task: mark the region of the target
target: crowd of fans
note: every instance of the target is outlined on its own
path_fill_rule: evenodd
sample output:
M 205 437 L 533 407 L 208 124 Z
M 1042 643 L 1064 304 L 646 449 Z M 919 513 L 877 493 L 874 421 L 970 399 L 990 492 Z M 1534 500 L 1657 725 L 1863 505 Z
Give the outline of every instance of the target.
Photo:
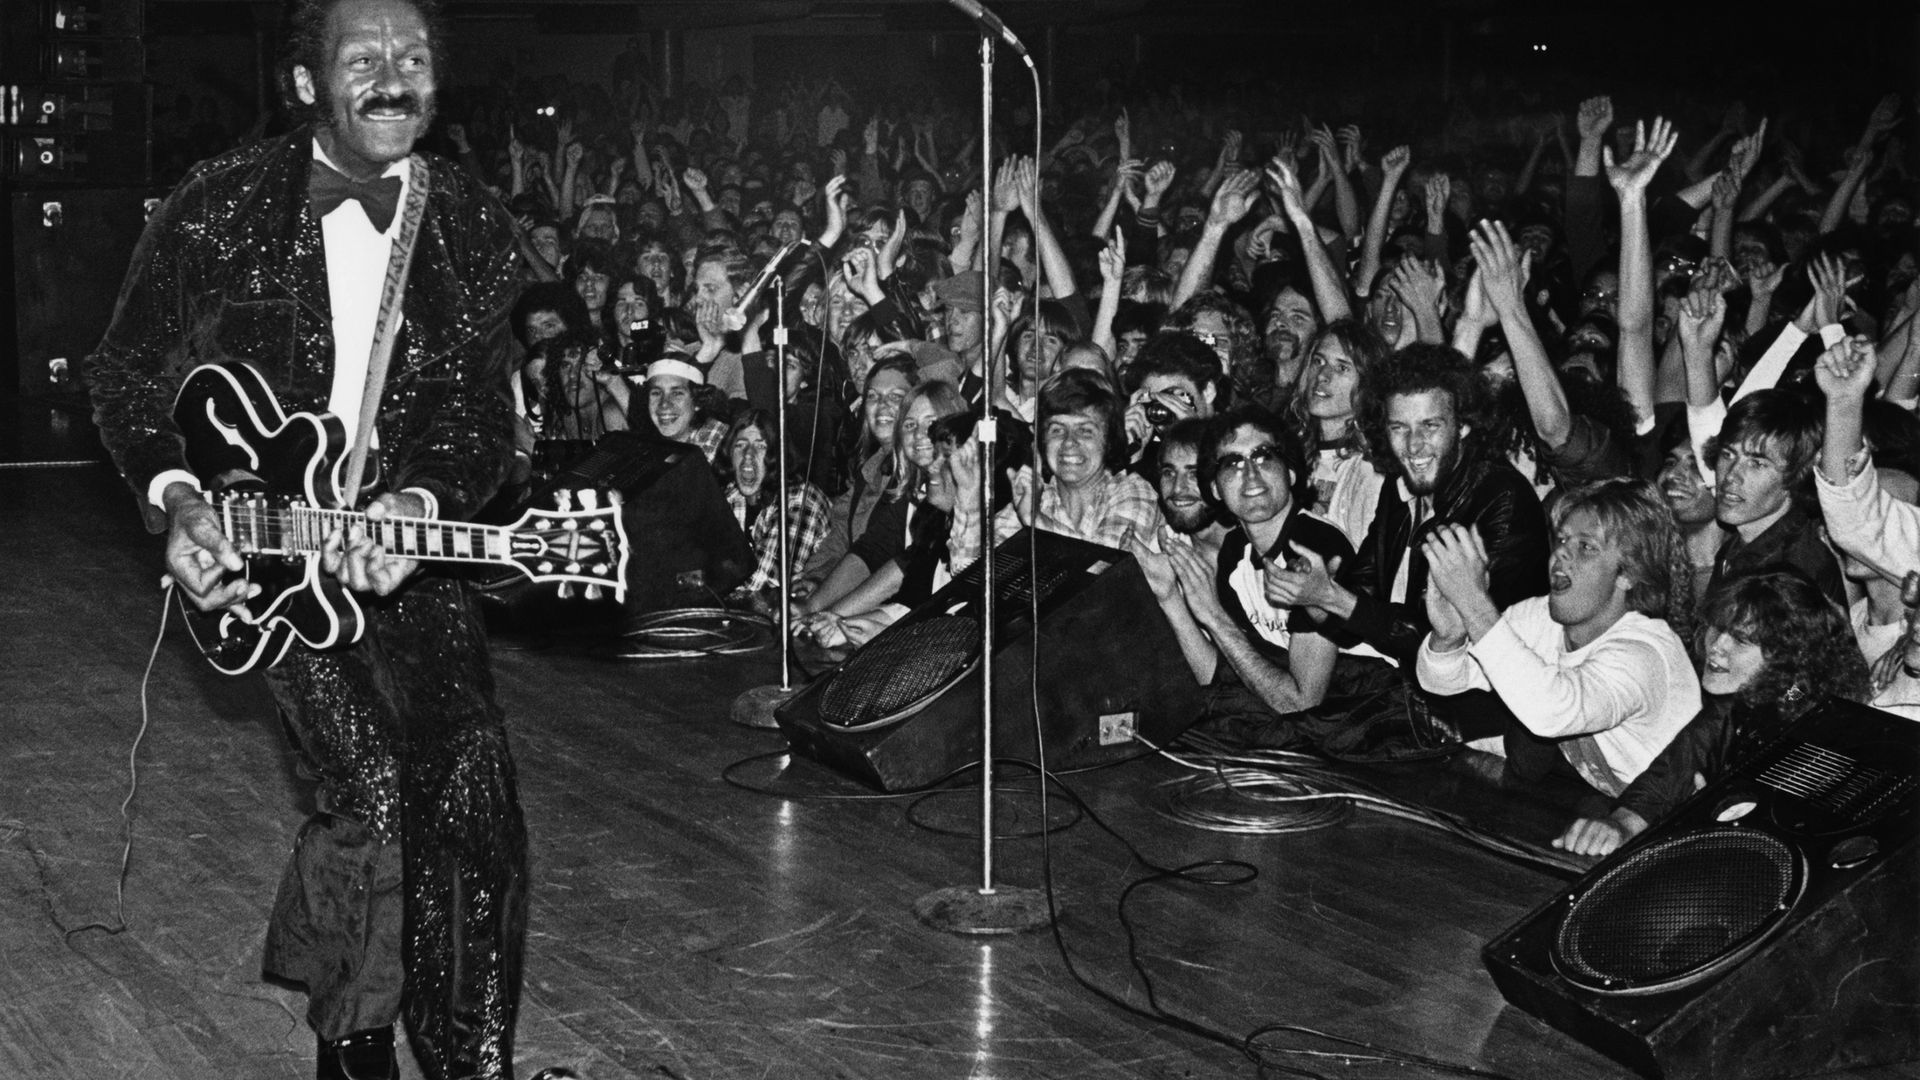
M 1606 95 L 1565 103 L 1512 148 L 1485 122 L 1376 146 L 1366 116 L 1295 117 L 1153 91 L 1054 125 L 1039 161 L 1020 152 L 1032 118 L 1015 110 L 985 198 L 973 114 L 935 104 L 864 106 L 831 80 L 759 94 L 739 81 L 665 100 L 631 66 L 611 89 L 567 88 L 550 122 L 484 97 L 445 133 L 466 166 L 498 189 L 519 224 L 527 288 L 515 312 L 521 483 L 533 483 L 607 432 L 632 429 L 700 446 L 756 551 L 757 567 L 733 600 L 765 608 L 779 602 L 778 503 L 786 501 L 795 631 L 831 648 L 858 648 L 998 541 L 1030 525 L 1133 552 L 1208 699 L 1203 722 L 1248 742 L 1372 759 L 1434 755 L 1466 742 L 1503 754 L 1513 775 L 1584 783 L 1606 809 L 1572 823 L 1558 843 L 1583 854 L 1608 852 L 1811 705 L 1835 695 L 1920 715 L 1920 650 L 1911 627 L 1920 559 L 1920 246 L 1902 100 L 1883 98 L 1849 132 L 1746 113 L 1623 116 Z M 993 510 L 983 514 L 979 419 L 997 417 Z M 804 238 L 762 293 L 747 291 L 763 264 Z

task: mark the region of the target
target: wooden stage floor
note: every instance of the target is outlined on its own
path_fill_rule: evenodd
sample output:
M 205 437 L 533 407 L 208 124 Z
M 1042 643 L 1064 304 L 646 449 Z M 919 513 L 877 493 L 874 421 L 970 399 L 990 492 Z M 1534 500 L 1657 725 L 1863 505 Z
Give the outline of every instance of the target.
M 947 936 L 916 921 L 913 902 L 931 889 L 979 881 L 968 798 L 883 798 L 806 760 L 785 761 L 778 734 L 731 725 L 727 708 L 740 689 L 777 679 L 776 657 L 613 662 L 554 648 L 500 647 L 495 656 L 532 842 L 532 912 L 518 1050 L 522 1075 L 565 1064 L 592 1078 L 1164 1078 L 1256 1076 L 1239 1052 L 1116 1008 L 1075 983 L 1047 931 L 993 939 Z M 1 467 L 0 780 L 0 1077 L 305 1078 L 313 1067 L 301 996 L 258 981 L 263 923 L 287 846 L 308 802 L 260 684 L 215 675 L 173 624 L 151 669 L 121 934 L 59 929 L 114 920 L 130 749 L 142 729 L 141 678 L 161 617 L 159 542 L 142 534 L 129 497 L 104 465 Z M 1241 836 L 1193 829 L 1155 811 L 1148 789 L 1184 771 L 1165 760 L 1149 759 L 1066 778 L 1108 825 L 1156 863 L 1245 859 L 1259 877 L 1236 887 L 1160 886 L 1138 891 L 1127 908 L 1162 1007 L 1237 1038 L 1267 1023 L 1302 1024 L 1519 1078 L 1625 1077 L 1613 1063 L 1504 1004 L 1479 962 L 1479 946 L 1556 888 L 1556 875 L 1398 819 L 1362 812 L 1331 828 L 1285 836 Z M 1119 841 L 1056 800 L 1051 853 L 1062 940 L 1085 978 L 1138 1008 L 1147 1003 L 1115 911 L 1122 890 L 1144 872 Z M 999 881 L 1045 885 L 1040 839 L 1001 841 Z M 1536 844 L 1559 821 L 1553 810 L 1520 806 L 1489 811 Z M 1028 833 L 1038 818 L 1031 795 L 1008 795 L 1006 829 Z M 1296 1059 L 1327 1076 L 1439 1075 Z M 729 765 L 769 753 L 734 773 L 795 797 L 772 797 L 723 782 Z M 1914 1075 L 1884 1068 L 1857 1077 Z

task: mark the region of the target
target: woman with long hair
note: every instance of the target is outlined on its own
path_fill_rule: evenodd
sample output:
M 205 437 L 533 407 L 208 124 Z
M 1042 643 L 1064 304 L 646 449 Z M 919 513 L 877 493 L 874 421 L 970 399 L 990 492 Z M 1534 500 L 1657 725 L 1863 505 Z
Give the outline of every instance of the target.
M 1289 398 L 1288 415 L 1303 438 L 1308 454 L 1311 484 L 1316 496 L 1310 509 L 1337 525 L 1356 549 L 1366 537 L 1385 478 L 1368 459 L 1359 431 L 1355 391 L 1368 372 L 1385 361 L 1389 352 L 1386 342 L 1368 325 L 1350 316 L 1326 325 L 1304 350 L 1307 358 Z
M 835 499 L 826 547 L 834 552 L 829 569 L 819 580 L 804 577 L 795 587 L 796 612 L 807 615 L 832 603 L 865 579 L 870 570 L 864 562 L 850 553 L 853 540 L 864 534 L 875 508 L 892 492 L 900 473 L 893 437 L 903 408 L 920 379 L 915 363 L 908 357 L 895 355 L 871 365 L 857 401 L 860 421 L 849 459 L 856 465 L 847 490 Z
M 895 595 L 903 579 L 899 557 L 912 541 L 916 528 L 923 528 L 934 468 L 941 466 L 940 454 L 931 434 L 940 419 L 968 412 L 966 400 L 952 383 L 932 379 L 911 387 L 899 409 L 893 431 L 893 462 L 895 481 L 870 513 L 868 524 L 827 582 L 809 598 L 810 616 L 795 629 L 820 639 L 822 631 L 840 619 L 870 612 Z
M 1696 775 L 1711 783 L 1821 701 L 1832 696 L 1863 702 L 1870 696 L 1869 674 L 1845 612 L 1829 601 L 1806 573 L 1785 567 L 1730 575 L 1711 593 L 1697 615 L 1703 709 L 1618 797 L 1608 817 L 1577 819 L 1553 845 L 1581 855 L 1606 855 L 1666 815 L 1697 790 Z

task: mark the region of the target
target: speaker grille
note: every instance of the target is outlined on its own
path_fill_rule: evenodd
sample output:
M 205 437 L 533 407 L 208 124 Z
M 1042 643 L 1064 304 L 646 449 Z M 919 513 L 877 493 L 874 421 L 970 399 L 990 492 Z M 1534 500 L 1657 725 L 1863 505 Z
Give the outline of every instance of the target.
M 853 730 L 880 726 L 907 717 L 935 698 L 969 669 L 981 646 L 981 624 L 972 617 L 956 615 L 936 617 L 888 630 L 864 646 L 834 674 L 820 701 L 819 716 L 826 723 Z
M 1555 966 L 1568 981 L 1597 992 L 1619 994 L 1652 993 L 1681 987 L 1708 977 L 1743 958 L 1778 925 L 1797 898 L 1805 878 L 1798 858 L 1786 844 L 1772 837 L 1741 828 L 1719 827 L 1678 834 L 1633 853 L 1571 901 L 1552 952 Z

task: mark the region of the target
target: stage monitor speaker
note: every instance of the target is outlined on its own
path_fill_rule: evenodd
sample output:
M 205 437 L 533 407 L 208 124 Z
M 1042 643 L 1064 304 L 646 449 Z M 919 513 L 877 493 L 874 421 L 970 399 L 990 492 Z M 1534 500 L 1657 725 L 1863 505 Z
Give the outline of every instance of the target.
M 723 597 L 748 578 L 755 565 L 752 548 L 735 517 L 703 452 L 696 446 L 636 432 L 612 432 L 563 467 L 528 498 L 489 517 L 510 520 L 527 506 L 557 507 L 563 491 L 590 489 L 620 492 L 623 499 L 621 516 L 629 542 L 625 604 L 566 596 L 554 585 L 534 586 L 517 577 L 500 580 L 485 590 L 493 620 L 499 628 L 554 630 L 588 634 L 614 631 L 627 618 L 678 606 L 717 606 Z
M 1485 947 L 1483 958 L 1506 1000 L 1648 1077 L 1788 1077 L 1912 1060 L 1920 1051 L 1920 978 L 1916 977 L 1920 883 L 1916 791 L 1920 789 L 1920 723 L 1837 699 L 1814 709 L 1767 747 L 1706 788 Z
M 98 345 L 113 314 L 119 289 L 148 215 L 162 193 L 139 187 L 93 188 L 34 187 L 10 189 L 7 234 L 11 252 L 4 298 L 16 366 L 8 390 L 29 395 L 78 393 L 77 365 Z
M 1101 745 L 1101 718 L 1129 717 L 1138 733 L 1162 745 L 1197 720 L 1203 695 L 1135 559 L 1124 552 L 1043 531 L 1034 535 L 1038 560 L 1029 559 L 1028 532 L 1023 530 L 995 549 L 994 755 L 1037 761 L 1032 710 L 1037 704 L 1049 770 L 1111 763 L 1142 751 L 1130 738 Z M 794 750 L 888 792 L 927 786 L 981 758 L 983 575 L 978 562 L 835 668 L 810 684 L 778 710 L 775 718 Z M 1036 589 L 1040 598 L 1037 630 L 1030 613 Z

